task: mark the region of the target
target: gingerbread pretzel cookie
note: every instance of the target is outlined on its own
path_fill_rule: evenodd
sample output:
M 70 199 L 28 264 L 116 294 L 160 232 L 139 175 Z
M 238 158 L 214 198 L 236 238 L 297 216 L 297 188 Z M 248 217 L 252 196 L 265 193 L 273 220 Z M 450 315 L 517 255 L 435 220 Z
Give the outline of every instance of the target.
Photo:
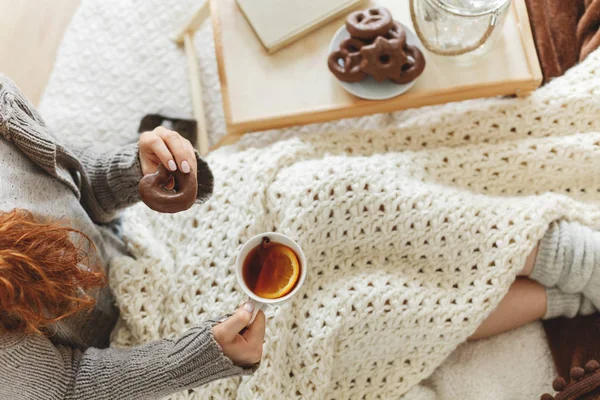
M 362 80 L 366 77 L 366 74 L 360 70 L 360 63 L 361 59 L 360 50 L 365 44 L 364 42 L 358 39 L 350 37 L 341 42 L 339 50 L 332 52 L 328 59 L 328 66 L 331 72 L 340 80 L 346 82 L 358 82 Z
M 379 82 L 387 80 L 397 84 L 405 84 L 411 82 L 421 75 L 425 67 L 425 59 L 418 47 L 407 45 L 407 33 L 403 25 L 393 20 L 389 11 L 384 8 L 371 8 L 363 11 L 357 11 L 349 14 L 346 20 L 346 29 L 351 36 L 340 43 L 339 48 L 331 53 L 328 58 L 328 66 L 331 72 L 341 81 L 351 83 L 360 82 L 369 75 Z
M 343 40 L 340 44 L 340 50 L 344 50 L 350 54 L 356 54 L 360 53 L 361 48 L 369 44 L 362 40 L 356 38 L 350 37 L 348 38 Z
M 392 27 L 383 35 L 382 36 L 387 39 L 398 39 L 400 42 L 402 47 L 406 46 L 407 45 L 406 40 L 406 32 L 403 26 L 399 23 L 395 21 L 393 21 Z
M 350 54 L 342 50 L 338 50 L 330 54 L 328 61 L 328 65 L 331 72 L 340 80 L 344 82 L 358 82 L 363 80 L 367 75 L 360 69 L 360 56 Z M 342 65 L 339 64 L 341 60 Z
M 156 173 L 147 175 L 142 178 L 138 186 L 138 191 L 143 202 L 150 208 L 158 212 L 167 213 L 174 213 L 189 209 L 194 203 L 197 197 L 198 186 L 197 182 L 197 178 L 194 173 L 190 173 L 186 174 L 180 171 L 168 171 L 161 163 Z
M 407 60 L 407 56 L 403 50 L 399 39 L 386 39 L 383 37 L 378 37 L 373 44 L 362 47 L 360 52 L 362 57 L 360 64 L 360 69 L 364 72 L 374 77 L 374 79 L 380 82 L 390 78 L 396 74 L 400 70 Z
M 417 47 L 408 45 L 404 49 L 407 59 L 404 65 L 391 76 L 390 79 L 393 83 L 404 84 L 411 82 L 421 75 L 425 68 L 426 63 L 423 54 Z
M 356 11 L 348 15 L 346 22 L 346 28 L 352 37 L 364 39 L 371 39 L 387 33 L 392 26 L 394 22 L 390 13 L 386 8 L 371 8 L 363 11 Z

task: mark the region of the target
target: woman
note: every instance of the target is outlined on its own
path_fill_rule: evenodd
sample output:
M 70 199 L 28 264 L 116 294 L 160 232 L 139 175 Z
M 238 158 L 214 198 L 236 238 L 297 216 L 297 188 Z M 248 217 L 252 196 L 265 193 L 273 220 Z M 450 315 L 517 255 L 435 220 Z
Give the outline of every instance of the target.
M 41 124 L 40 118 L 12 84 L 0 76 L 0 132 L 8 141 L 0 139 L 0 210 L 5 211 L 0 217 L 0 331 L 0 398 L 19 399 L 86 398 L 151 399 L 227 376 L 251 372 L 260 359 L 264 329 L 264 316 L 260 314 L 256 321 L 241 335 L 252 310 L 241 308 L 228 320 L 216 326 L 209 322 L 186 333 L 177 341 L 165 340 L 125 350 L 105 349 L 116 316 L 101 267 L 111 255 L 125 253 L 120 242 L 105 226 L 93 225 L 92 219 L 101 223 L 111 221 L 115 211 L 138 200 L 136 188 L 142 174 L 153 172 L 159 163 L 190 173 L 198 173 L 200 198 L 209 194 L 211 177 L 205 164 L 195 157 L 189 144 L 174 133 L 161 129 L 142 135 L 139 146 L 129 146 L 110 154 L 99 156 L 84 150 L 67 151 L 50 137 Z M 473 339 L 493 335 L 537 319 L 593 312 L 600 304 L 600 234 L 577 224 L 564 222 L 554 222 L 528 258 L 521 275 L 499 306 L 473 335 Z M 65 214 L 76 228 L 90 237 L 97 251 L 81 236 L 74 242 L 69 229 L 59 225 L 40 223 L 25 212 L 9 212 L 17 206 L 34 212 L 36 216 L 58 219 Z M 82 312 L 95 301 L 92 313 Z
M 248 303 L 220 324 L 209 321 L 186 332 L 177 340 L 163 340 L 127 349 L 108 348 L 110 333 L 115 324 L 118 314 L 106 283 L 106 268 L 111 257 L 127 253 L 114 228 L 116 212 L 139 201 L 137 186 L 143 175 L 155 172 L 159 163 L 198 176 L 198 202 L 212 194 L 212 175 L 205 162 L 198 158 L 190 143 L 174 132 L 161 128 L 142 134 L 138 144 L 126 146 L 110 153 L 97 154 L 90 149 L 64 148 L 47 130 L 32 106 L 6 77 L 0 74 L 0 229 L 0 399 L 153 399 L 205 384 L 213 380 L 253 372 L 261 358 L 265 326 L 264 314 L 259 313 L 255 321 L 245 330 L 253 308 Z

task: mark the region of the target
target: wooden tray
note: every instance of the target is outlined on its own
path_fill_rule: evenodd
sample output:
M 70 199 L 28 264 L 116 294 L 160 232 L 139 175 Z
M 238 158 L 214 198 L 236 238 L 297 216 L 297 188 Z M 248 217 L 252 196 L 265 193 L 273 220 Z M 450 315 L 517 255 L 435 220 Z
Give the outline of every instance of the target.
M 361 100 L 345 92 L 327 68 L 328 47 L 334 33 L 344 22 L 343 16 L 272 55 L 268 54 L 233 0 L 210 0 L 218 66 L 228 134 L 223 143 L 235 141 L 245 132 L 327 121 L 481 97 L 528 93 L 540 85 L 542 76 L 532 36 L 524 0 L 513 0 L 503 28 L 503 35 L 477 65 L 461 66 L 448 59 L 425 52 L 428 67 L 409 92 L 393 99 L 382 101 Z M 382 5 L 390 9 L 395 19 L 412 28 L 408 0 L 373 0 L 367 3 Z

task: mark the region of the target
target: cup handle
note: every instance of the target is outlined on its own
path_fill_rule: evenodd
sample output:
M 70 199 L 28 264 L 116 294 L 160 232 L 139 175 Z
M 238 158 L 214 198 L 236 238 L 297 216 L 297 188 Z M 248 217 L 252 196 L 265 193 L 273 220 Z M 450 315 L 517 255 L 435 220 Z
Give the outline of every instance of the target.
M 264 303 L 258 302 L 252 299 L 249 299 L 248 302 L 250 302 L 254 305 L 254 309 L 250 320 L 247 326 L 248 326 L 253 323 L 255 319 L 257 314 L 265 305 Z

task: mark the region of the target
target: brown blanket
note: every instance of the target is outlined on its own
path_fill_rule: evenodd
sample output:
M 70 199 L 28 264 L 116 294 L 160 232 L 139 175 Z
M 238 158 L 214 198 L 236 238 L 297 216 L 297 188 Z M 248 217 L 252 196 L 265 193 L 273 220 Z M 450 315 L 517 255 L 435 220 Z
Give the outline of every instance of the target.
M 545 82 L 555 77 L 562 75 L 568 69 L 583 59 L 600 45 L 600 0 L 526 0 L 532 30 Z
M 557 375 L 563 378 L 564 382 L 558 378 L 554 383 L 554 390 L 562 389 L 553 399 L 583 399 L 596 400 L 600 399 L 600 364 L 593 360 L 600 361 L 600 313 L 586 317 L 579 317 L 572 319 L 561 318 L 544 321 L 544 326 L 557 370 Z

